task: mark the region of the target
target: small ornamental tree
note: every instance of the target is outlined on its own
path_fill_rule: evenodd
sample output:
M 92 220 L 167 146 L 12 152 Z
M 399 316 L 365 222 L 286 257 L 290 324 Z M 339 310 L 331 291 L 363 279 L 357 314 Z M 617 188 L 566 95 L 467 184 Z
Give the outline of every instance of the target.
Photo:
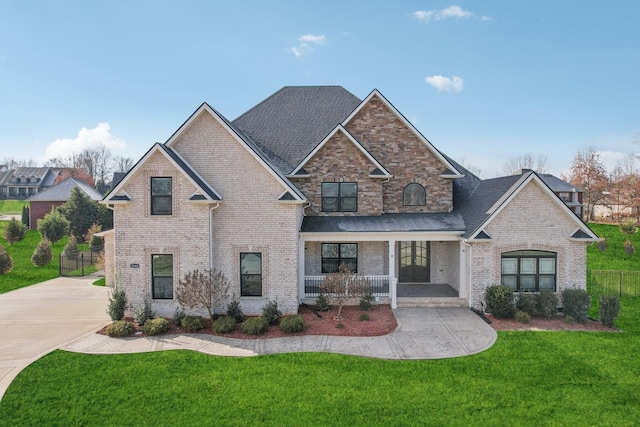
M 83 237 L 84 242 L 88 243 L 92 243 L 95 234 L 101 232 L 102 228 L 99 224 L 95 223 L 91 225 L 91 226 Z
M 63 256 L 69 259 L 74 259 L 78 258 L 78 245 L 76 237 L 74 235 L 70 235 L 68 239 L 68 241 L 63 250 Z
M 50 263 L 53 258 L 53 255 L 50 242 L 46 239 L 41 239 L 34 252 L 31 258 L 32 263 L 34 266 L 41 267 L 46 265 Z
M 7 225 L 4 231 L 4 236 L 8 243 L 11 245 L 24 239 L 25 235 L 27 229 L 26 226 L 16 219 L 12 219 Z
M 635 248 L 631 241 L 628 238 L 624 243 L 624 247 L 625 253 L 630 256 L 634 254 L 635 250 Z
M 25 206 L 24 205 L 22 209 L 21 222 L 27 227 L 29 227 L 30 218 L 29 217 L 29 207 Z
M 2 245 L 0 245 L 0 275 L 3 275 L 9 273 L 13 268 L 13 260 L 9 254 L 7 253 L 6 248 Z
M 333 320 L 342 320 L 341 312 L 344 305 L 349 299 L 358 299 L 370 291 L 370 284 L 367 279 L 360 275 L 353 273 L 341 264 L 337 272 L 327 274 L 324 279 L 320 287 L 322 291 L 334 305 L 338 306 L 338 311 Z
M 215 270 L 194 270 L 189 272 L 179 281 L 179 285 L 176 290 L 176 300 L 181 307 L 191 309 L 202 308 L 206 308 L 212 320 L 214 317 L 214 307 L 220 300 L 227 297 L 230 286 L 229 282 L 222 272 Z
M 627 236 L 631 236 L 636 232 L 637 228 L 635 224 L 631 221 L 625 221 L 624 223 L 620 224 L 620 231 Z
M 601 252 L 605 252 L 608 248 L 608 243 L 605 236 L 604 238 L 600 238 L 597 243 L 598 248 Z
M 37 221 L 37 228 L 42 237 L 48 240 L 53 244 L 62 239 L 69 231 L 69 222 L 59 211 L 54 208 L 50 213 L 46 214 L 44 218 Z

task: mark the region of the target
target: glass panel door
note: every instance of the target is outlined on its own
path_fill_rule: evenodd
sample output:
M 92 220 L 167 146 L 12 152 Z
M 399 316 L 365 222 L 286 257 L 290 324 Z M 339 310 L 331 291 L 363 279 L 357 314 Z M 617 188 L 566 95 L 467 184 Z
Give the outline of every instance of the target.
M 429 242 L 421 241 L 404 241 L 399 243 L 399 282 L 406 283 L 426 283 L 430 281 L 430 265 L 429 260 L 430 256 L 429 252 Z

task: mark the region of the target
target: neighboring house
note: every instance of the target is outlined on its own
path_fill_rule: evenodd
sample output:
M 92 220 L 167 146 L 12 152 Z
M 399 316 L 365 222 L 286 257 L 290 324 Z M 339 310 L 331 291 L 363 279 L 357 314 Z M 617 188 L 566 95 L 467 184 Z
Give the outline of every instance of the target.
M 105 232 L 107 281 L 121 286 L 134 306 L 149 297 L 158 315 L 171 316 L 177 306 L 174 296 L 180 280 L 189 270 L 214 268 L 222 271 L 232 284 L 231 292 L 247 314 L 259 314 L 267 301 L 277 301 L 283 312 L 295 312 L 300 302 L 316 298 L 323 277 L 343 264 L 369 278 L 374 294 L 394 306 L 433 305 L 481 306 L 486 287 L 502 283 L 522 292 L 586 286 L 586 245 L 598 238 L 549 187 L 550 178 L 528 171 L 520 175 L 481 180 L 434 147 L 375 89 L 362 101 L 341 87 L 285 87 L 231 122 L 206 103 L 200 106 L 165 144 L 156 143 L 102 201 L 114 210 L 114 230 Z M 228 300 L 219 302 L 218 310 L 225 310 Z
M 540 174 L 539 176 L 562 201 L 580 218 L 582 218 L 583 212 L 583 191 L 580 189 L 561 179 L 549 174 Z M 530 172 L 530 170 L 524 169 L 522 173 Z
M 57 174 L 56 170 L 48 167 L 20 167 L 13 170 L 7 170 L 5 166 L 4 168 L 0 168 L 0 198 L 7 199 L 25 199 L 38 193 L 52 186 L 56 178 Z
M 29 203 L 29 223 L 31 229 L 37 229 L 37 220 L 42 218 L 54 208 L 61 205 L 67 201 L 75 188 L 79 188 L 83 193 L 95 201 L 101 201 L 103 197 L 98 191 L 82 180 L 78 178 L 69 178 L 27 199 Z

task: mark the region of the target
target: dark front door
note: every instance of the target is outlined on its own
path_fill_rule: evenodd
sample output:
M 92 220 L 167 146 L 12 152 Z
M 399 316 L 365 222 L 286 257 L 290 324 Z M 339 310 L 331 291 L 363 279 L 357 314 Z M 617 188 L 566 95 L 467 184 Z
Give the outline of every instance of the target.
M 430 281 L 430 266 L 429 262 L 430 254 L 430 249 L 429 242 L 421 241 L 404 241 L 400 243 L 400 255 L 399 278 L 399 282 L 406 283 L 426 283 Z

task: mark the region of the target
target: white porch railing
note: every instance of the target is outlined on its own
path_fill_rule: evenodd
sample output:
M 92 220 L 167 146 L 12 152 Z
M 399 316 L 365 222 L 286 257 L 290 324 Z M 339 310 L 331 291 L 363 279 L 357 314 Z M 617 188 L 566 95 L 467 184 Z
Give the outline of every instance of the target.
M 372 295 L 377 296 L 386 297 L 390 296 L 390 281 L 388 275 L 379 275 L 375 276 L 367 275 L 362 277 L 369 281 Z M 321 286 L 325 276 L 304 276 L 304 289 L 305 297 L 317 297 L 321 292 Z

